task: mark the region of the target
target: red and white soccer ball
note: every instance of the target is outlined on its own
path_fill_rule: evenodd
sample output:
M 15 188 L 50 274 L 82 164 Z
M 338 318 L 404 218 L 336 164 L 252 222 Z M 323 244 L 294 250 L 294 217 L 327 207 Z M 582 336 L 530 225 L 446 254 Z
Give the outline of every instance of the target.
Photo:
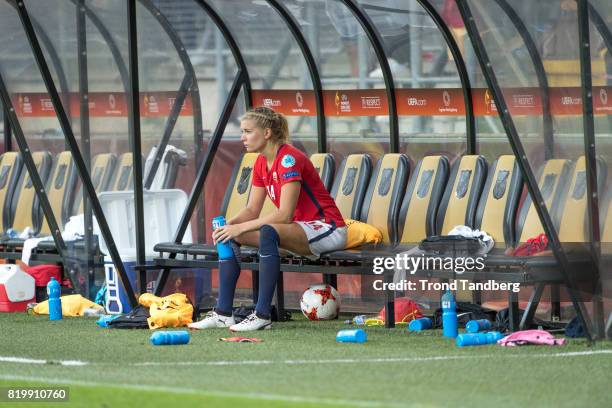
M 314 285 L 311 285 L 303 294 L 300 300 L 300 304 L 302 312 L 309 320 L 329 320 L 334 319 L 338 316 L 340 308 L 340 296 L 336 289 L 327 284 L 318 284 Z

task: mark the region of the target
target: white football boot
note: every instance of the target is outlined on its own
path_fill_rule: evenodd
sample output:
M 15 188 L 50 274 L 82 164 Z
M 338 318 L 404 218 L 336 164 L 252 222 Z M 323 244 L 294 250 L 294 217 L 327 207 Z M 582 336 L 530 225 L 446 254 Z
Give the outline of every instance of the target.
M 256 316 L 256 313 L 252 313 L 239 323 L 233 325 L 229 327 L 229 330 L 233 332 L 239 332 L 260 330 L 264 329 L 268 329 L 272 328 L 270 319 L 263 319 Z
M 202 320 L 188 324 L 188 328 L 197 330 L 215 328 L 226 328 L 235 325 L 235 320 L 233 316 L 224 316 L 219 314 L 214 311 L 209 311 L 206 315 Z

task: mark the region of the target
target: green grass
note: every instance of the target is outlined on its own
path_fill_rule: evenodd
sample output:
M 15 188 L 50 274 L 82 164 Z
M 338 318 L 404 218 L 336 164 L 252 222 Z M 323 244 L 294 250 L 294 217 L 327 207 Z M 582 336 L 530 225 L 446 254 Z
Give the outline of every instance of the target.
M 216 339 L 232 335 L 225 329 L 194 332 L 187 346 L 151 346 L 148 341 L 150 331 L 101 329 L 90 319 L 67 318 L 59 322 L 49 322 L 46 317 L 21 314 L 0 314 L 0 356 L 48 360 L 48 364 L 26 364 L 0 361 L 0 386 L 41 386 L 62 385 L 70 388 L 70 404 L 46 404 L 51 406 L 116 407 L 170 407 L 207 406 L 248 407 L 407 406 L 430 407 L 447 406 L 496 407 L 533 406 L 544 407 L 609 406 L 612 380 L 612 342 L 601 342 L 590 348 L 583 340 L 570 340 L 566 346 L 507 348 L 496 346 L 458 348 L 437 331 L 409 335 L 405 329 L 367 328 L 368 342 L 364 344 L 339 344 L 334 341 L 337 330 L 347 327 L 340 322 L 308 322 L 295 315 L 296 322 L 276 323 L 274 329 L 250 334 L 265 341 L 259 344 L 222 343 Z M 79 360 L 89 363 L 84 366 L 65 366 L 58 364 L 59 360 Z M 594 352 L 598 354 L 565 354 L 576 352 Z M 45 404 L 36 403 L 29 406 L 40 407 Z M 151 362 L 159 365 L 138 365 Z

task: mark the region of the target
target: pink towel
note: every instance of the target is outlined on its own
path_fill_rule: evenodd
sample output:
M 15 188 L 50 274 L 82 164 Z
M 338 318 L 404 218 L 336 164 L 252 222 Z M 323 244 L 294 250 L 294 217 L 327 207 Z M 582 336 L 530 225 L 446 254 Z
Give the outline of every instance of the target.
M 502 339 L 498 340 L 498 344 L 505 346 L 513 346 L 530 344 L 539 345 L 563 345 L 565 342 L 565 338 L 557 339 L 551 334 L 543 330 L 526 330 L 515 332 L 507 336 Z

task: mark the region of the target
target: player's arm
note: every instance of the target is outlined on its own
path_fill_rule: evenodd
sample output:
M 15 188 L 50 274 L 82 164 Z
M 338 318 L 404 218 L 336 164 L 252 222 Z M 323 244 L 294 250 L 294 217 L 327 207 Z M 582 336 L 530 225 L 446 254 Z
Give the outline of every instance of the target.
M 227 224 L 238 224 L 242 223 L 258 218 L 264 203 L 267 194 L 265 188 L 257 186 L 252 186 L 248 203 L 246 207 L 242 209 L 233 217 L 227 221 Z
M 273 212 L 263 217 L 247 221 L 242 223 L 220 228 L 213 233 L 213 239 L 215 243 L 219 241 L 225 242 L 230 239 L 234 238 L 246 232 L 259 230 L 263 225 L 270 224 L 288 224 L 292 222 L 295 210 L 300 193 L 301 185 L 300 181 L 292 181 L 284 184 L 281 188 L 281 196 L 280 207 Z

